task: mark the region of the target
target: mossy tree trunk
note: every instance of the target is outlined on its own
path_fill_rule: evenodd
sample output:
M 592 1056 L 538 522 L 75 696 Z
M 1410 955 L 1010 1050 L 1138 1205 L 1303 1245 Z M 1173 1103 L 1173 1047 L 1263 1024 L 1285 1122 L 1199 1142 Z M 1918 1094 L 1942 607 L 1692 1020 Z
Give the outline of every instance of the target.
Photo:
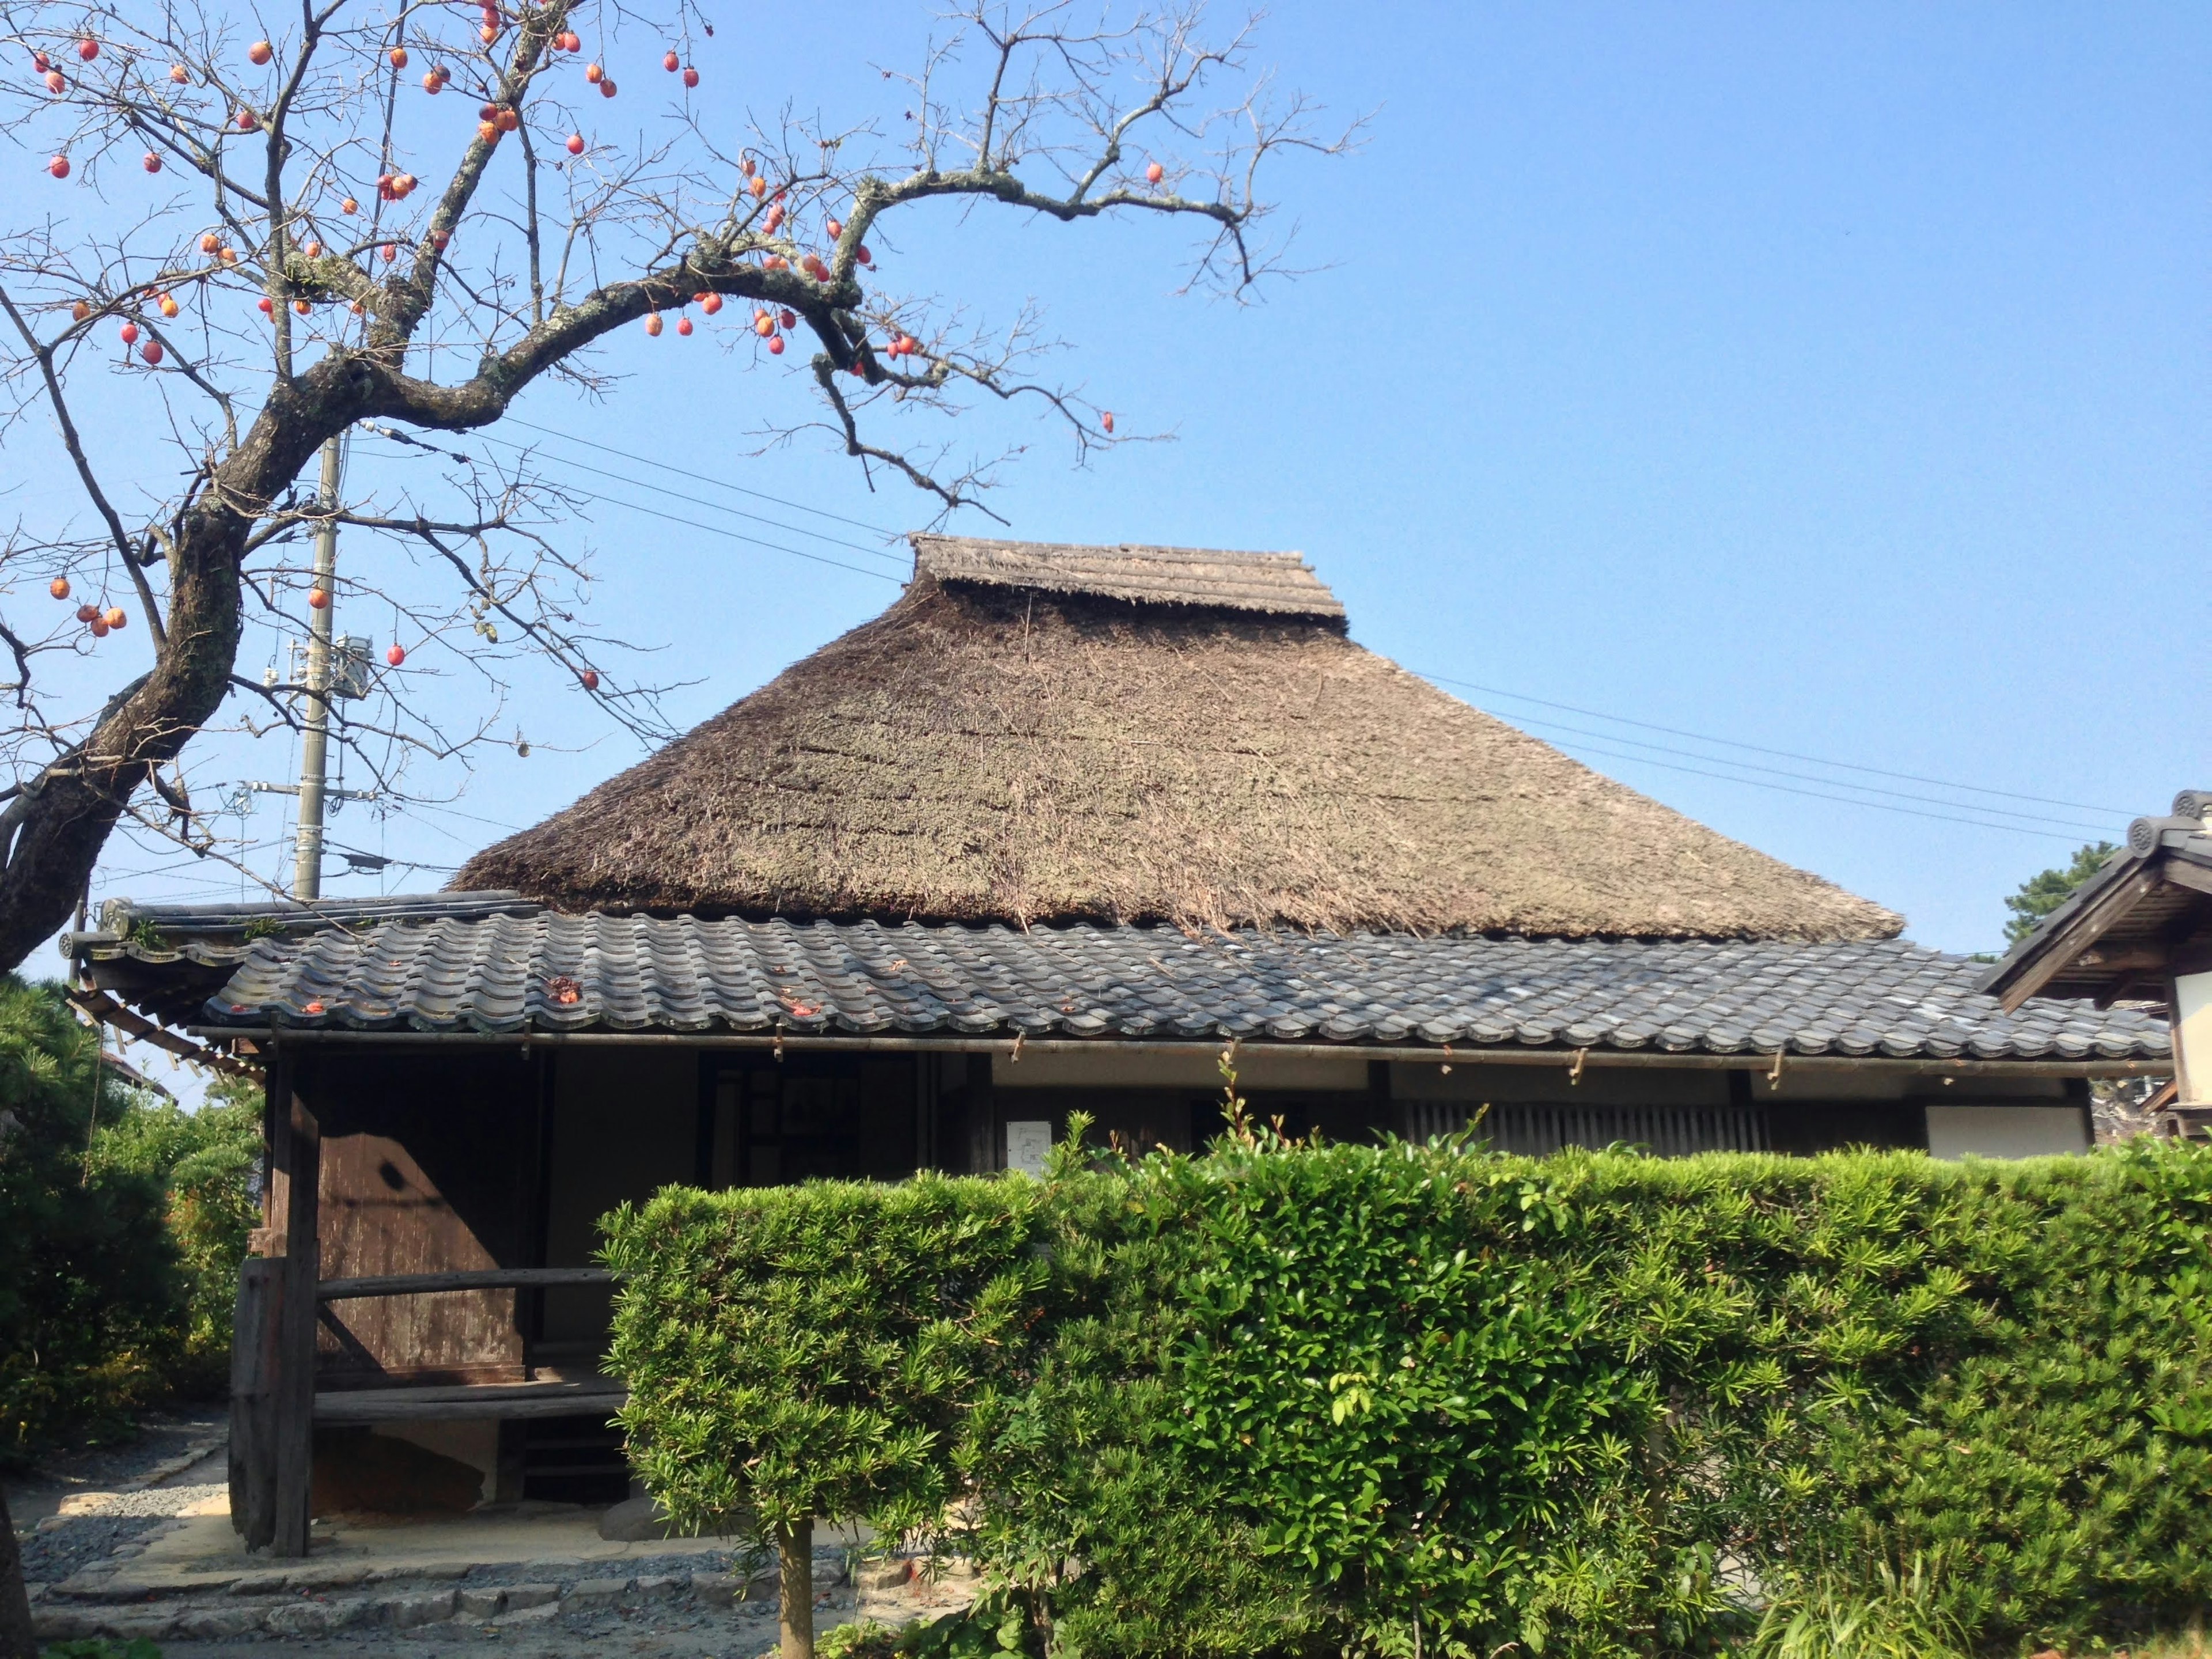
M 780 1659 L 814 1659 L 814 1644 L 812 1567 L 813 1524 L 811 1517 L 778 1529 Z

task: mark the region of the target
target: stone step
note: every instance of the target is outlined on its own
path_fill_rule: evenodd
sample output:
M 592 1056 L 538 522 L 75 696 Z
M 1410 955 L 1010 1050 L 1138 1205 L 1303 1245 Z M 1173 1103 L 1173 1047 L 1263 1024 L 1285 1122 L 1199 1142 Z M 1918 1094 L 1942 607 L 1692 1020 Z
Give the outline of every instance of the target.
M 538 1624 L 567 1613 L 610 1613 L 676 1604 L 726 1609 L 741 1601 L 763 1606 L 775 1599 L 774 1576 L 706 1572 L 648 1577 L 579 1578 L 572 1582 L 431 1585 L 420 1571 L 380 1575 L 362 1567 L 332 1565 L 220 1577 L 191 1587 L 195 1594 L 163 1599 L 149 1586 L 109 1581 L 78 1593 L 59 1584 L 33 1608 L 34 1635 L 46 1643 L 104 1638 L 118 1640 L 231 1640 L 265 1635 L 293 1638 L 378 1630 L 410 1631 L 455 1620 L 474 1625 Z M 390 1587 L 362 1594 L 331 1597 L 331 1589 L 366 1589 L 381 1576 Z

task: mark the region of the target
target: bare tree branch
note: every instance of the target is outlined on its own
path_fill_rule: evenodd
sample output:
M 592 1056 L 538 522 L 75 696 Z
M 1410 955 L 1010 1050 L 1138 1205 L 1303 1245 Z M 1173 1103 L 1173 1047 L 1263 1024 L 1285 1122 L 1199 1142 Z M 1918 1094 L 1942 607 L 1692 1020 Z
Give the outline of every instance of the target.
M 495 426 L 548 376 L 597 398 L 616 387 L 604 347 L 623 328 L 690 334 L 717 322 L 738 366 L 768 371 L 803 337 L 808 372 L 732 381 L 724 413 L 769 444 L 824 438 L 877 481 L 902 480 L 938 519 L 977 510 L 1019 441 L 961 454 L 918 425 L 927 416 L 1028 407 L 1070 437 L 1077 464 L 1132 438 L 1088 397 L 1042 372 L 1054 346 L 1030 308 L 1001 327 L 885 279 L 901 224 L 951 202 L 980 237 L 998 210 L 1061 226 L 1141 214 L 1197 231 L 1188 281 L 1239 298 L 1284 269 L 1260 179 L 1272 157 L 1344 149 L 1248 66 L 1249 25 L 1212 37 L 1196 5 L 1086 23 L 1068 0 L 965 6 L 910 75 L 884 76 L 892 105 L 841 127 L 782 112 L 733 140 L 678 52 L 653 140 L 616 136 L 613 58 L 585 65 L 584 35 L 608 48 L 624 28 L 681 44 L 704 21 L 682 0 L 662 15 L 583 0 L 489 0 L 479 14 L 407 0 L 304 0 L 279 38 L 244 46 L 229 14 L 179 0 L 151 13 L 103 0 L 0 0 L 0 49 L 31 58 L 34 76 L 0 79 L 0 118 L 55 155 L 56 209 L 0 225 L 0 295 L 15 337 L 0 350 L 0 444 L 35 456 L 50 416 L 101 533 L 57 511 L 0 544 L 0 632 L 15 665 L 15 726 L 0 734 L 0 962 L 15 963 L 72 908 L 112 830 L 158 836 L 202 857 L 239 856 L 214 827 L 228 788 L 198 759 L 296 727 L 316 690 L 285 663 L 318 605 L 390 618 L 390 642 L 329 705 L 336 753 L 396 809 L 459 787 L 483 747 L 530 748 L 513 708 L 545 724 L 544 696 L 578 691 L 641 741 L 668 736 L 659 687 L 618 672 L 640 649 L 589 629 L 591 568 L 579 540 L 592 501 L 530 448 L 441 439 Z M 112 580 L 131 586 L 155 659 L 97 707 L 70 707 L 41 653 L 95 658 L 119 612 L 105 596 Z M 305 544 L 333 525 L 348 537 L 332 593 L 315 587 Z M 309 468 L 332 438 L 358 453 L 336 503 L 321 498 Z M 76 416 L 96 407 L 112 430 L 81 434 Z M 458 134 L 448 114 L 472 100 L 477 123 Z M 258 680 L 240 667 L 247 647 L 268 658 Z M 76 381 L 110 376 L 96 399 Z

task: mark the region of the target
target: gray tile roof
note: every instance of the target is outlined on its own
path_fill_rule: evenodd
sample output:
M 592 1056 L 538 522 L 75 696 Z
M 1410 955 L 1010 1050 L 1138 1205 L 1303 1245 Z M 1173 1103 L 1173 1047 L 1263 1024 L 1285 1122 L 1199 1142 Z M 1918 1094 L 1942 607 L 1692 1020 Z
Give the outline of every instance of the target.
M 1897 940 L 1850 943 L 1607 941 L 1269 934 L 1191 936 L 1167 928 L 1097 926 L 1010 928 L 536 914 L 509 905 L 354 921 L 315 932 L 181 944 L 152 929 L 75 936 L 87 959 L 235 968 L 204 1010 L 206 1024 L 497 1032 L 580 1030 L 961 1035 L 1514 1046 L 1690 1053 L 2044 1060 L 2163 1060 L 2170 1051 L 2164 1022 L 2134 1010 L 2036 999 L 2009 1017 L 1973 988 L 1979 965 Z

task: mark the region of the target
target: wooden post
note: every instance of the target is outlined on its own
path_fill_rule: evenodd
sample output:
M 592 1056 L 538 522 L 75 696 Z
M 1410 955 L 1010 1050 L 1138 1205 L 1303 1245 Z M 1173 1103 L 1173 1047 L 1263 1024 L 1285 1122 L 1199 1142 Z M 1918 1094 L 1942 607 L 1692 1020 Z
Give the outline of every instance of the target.
M 319 1130 L 316 1120 L 290 1091 L 290 1067 L 271 1066 L 271 1087 L 283 1086 L 271 1116 L 284 1130 L 280 1162 L 286 1174 L 285 1254 L 282 1260 L 283 1290 L 279 1310 L 272 1419 L 276 1474 L 274 1552 L 280 1557 L 297 1559 L 307 1555 L 308 1544 L 319 1265 Z
M 266 1549 L 275 1541 L 277 1483 L 275 1456 L 274 1392 L 284 1266 L 282 1260 L 256 1255 L 242 1262 L 234 1317 L 231 1369 L 229 1461 L 230 1508 L 233 1525 L 250 1551 Z

